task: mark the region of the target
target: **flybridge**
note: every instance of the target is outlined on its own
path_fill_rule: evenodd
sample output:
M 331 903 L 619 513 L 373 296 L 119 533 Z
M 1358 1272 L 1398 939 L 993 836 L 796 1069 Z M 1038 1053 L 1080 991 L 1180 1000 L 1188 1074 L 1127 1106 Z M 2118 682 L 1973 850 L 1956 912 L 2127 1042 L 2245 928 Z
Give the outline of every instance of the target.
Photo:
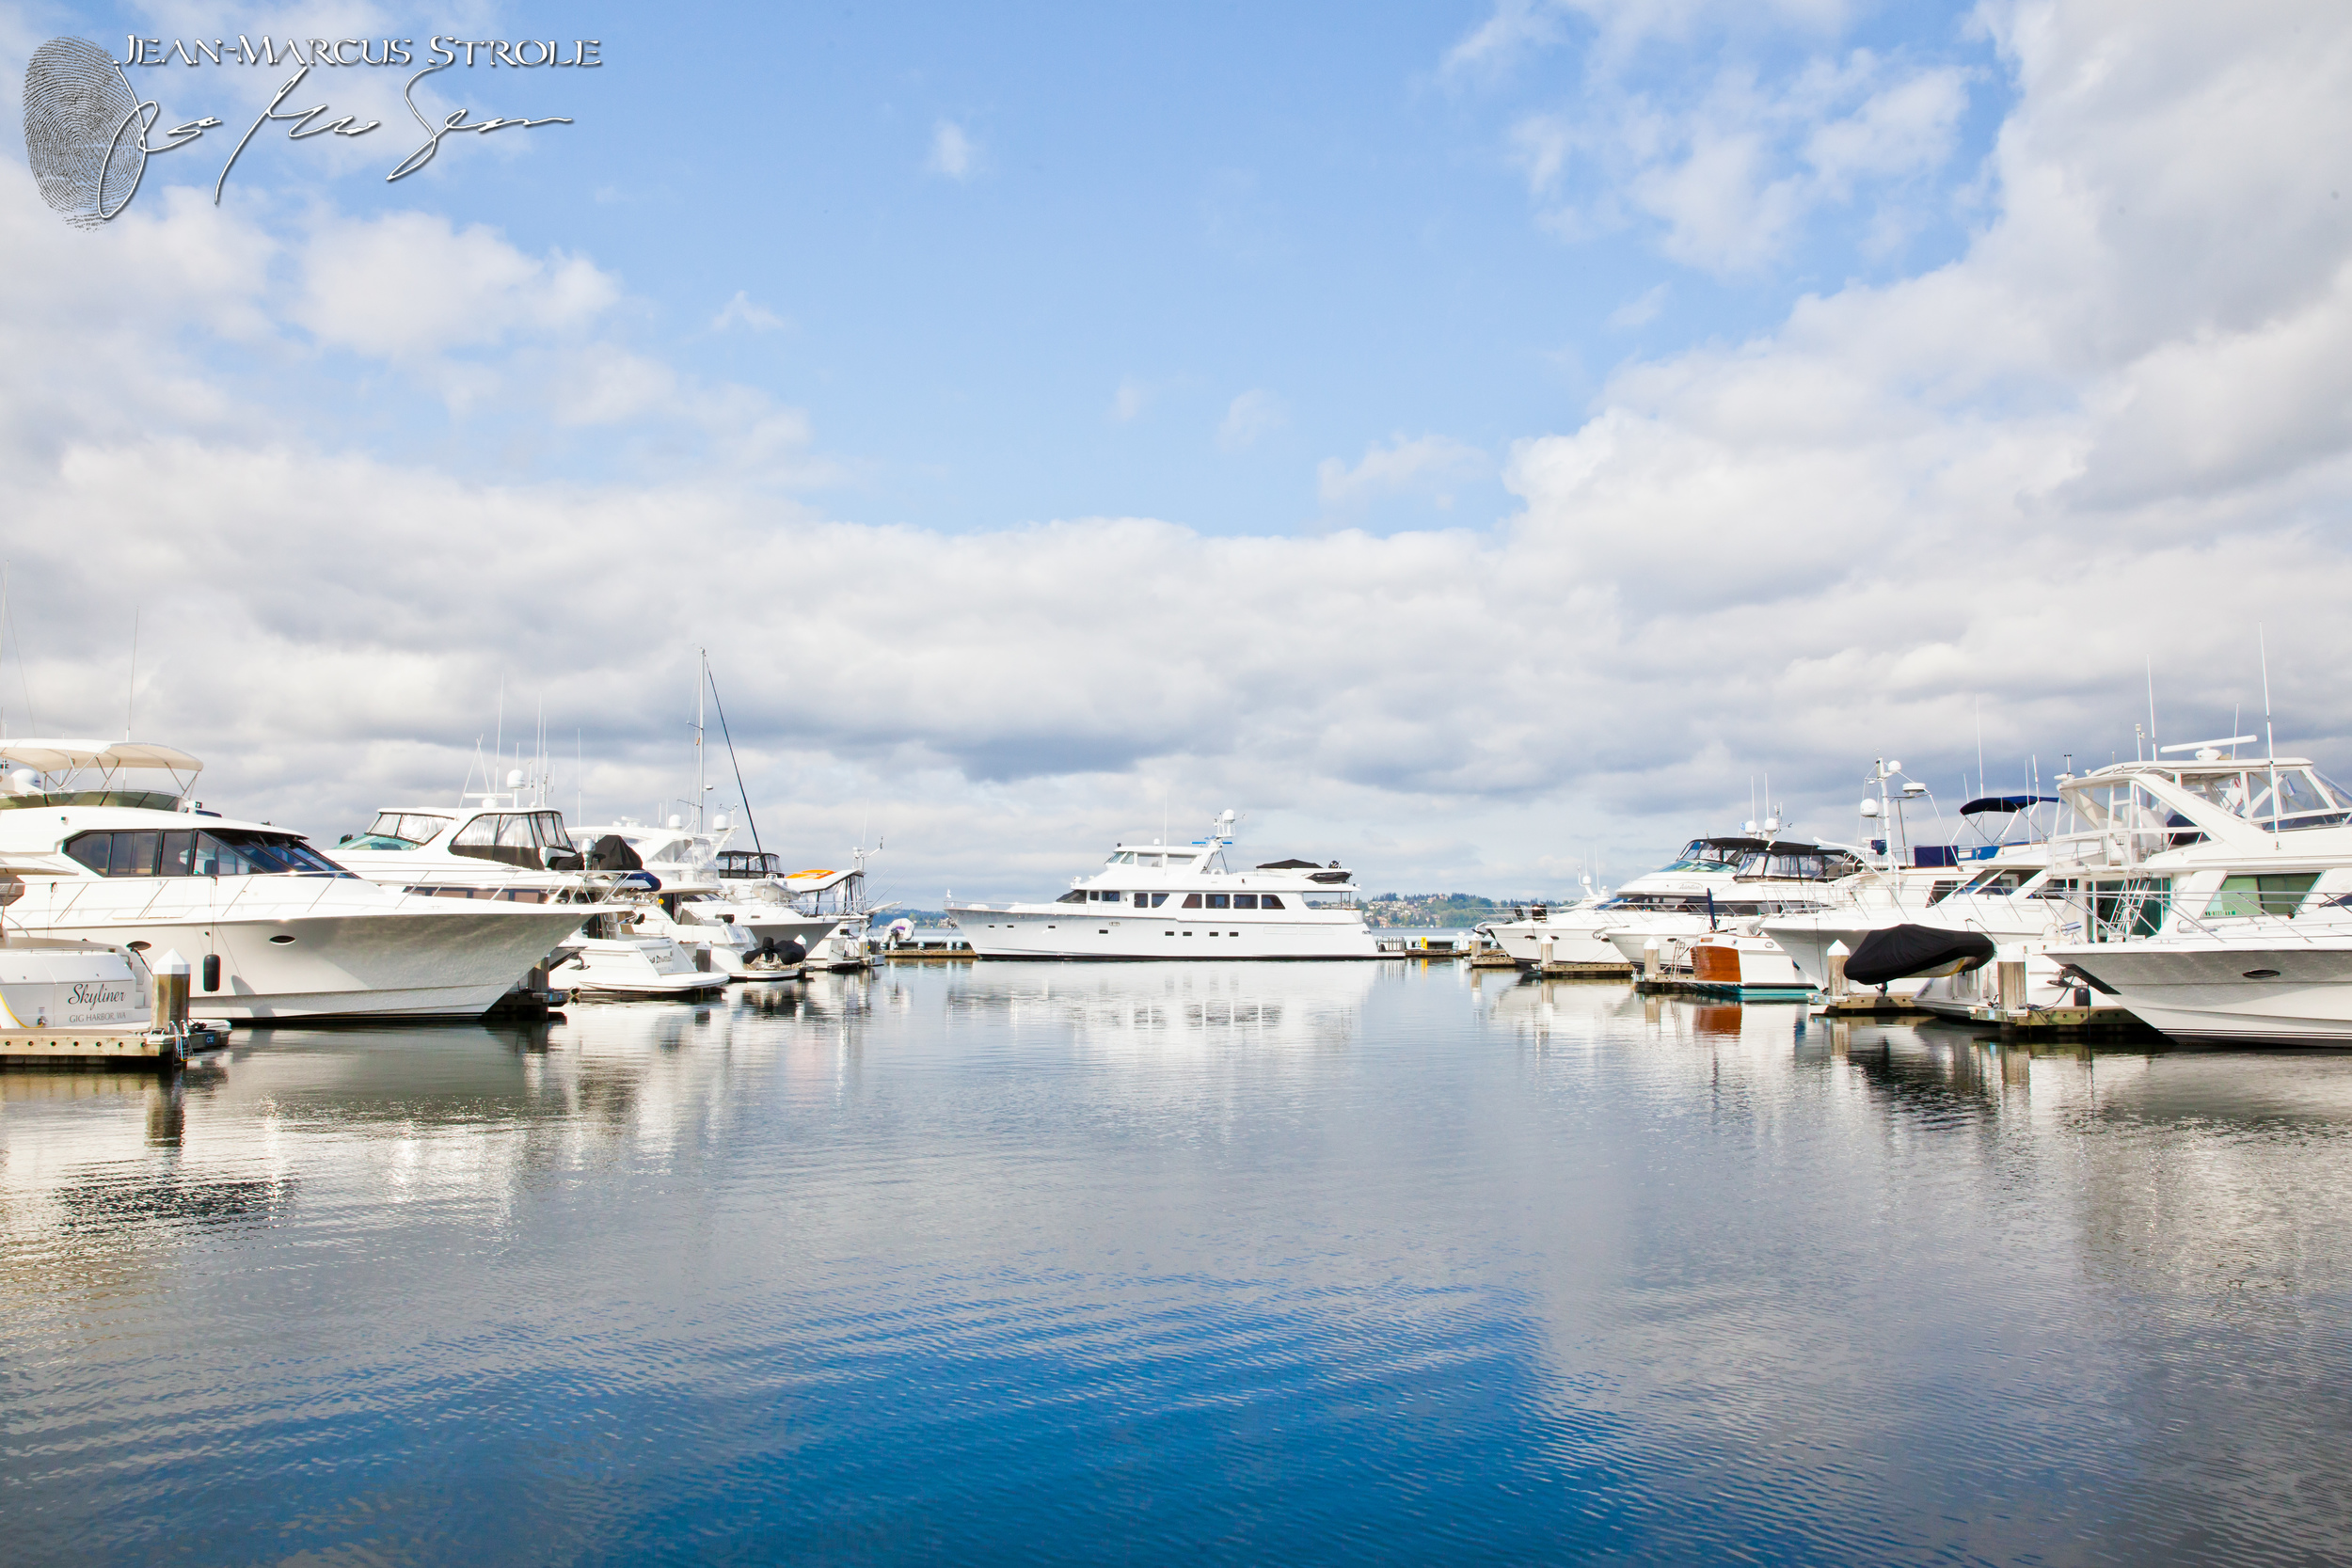
M 124 806 L 159 810 L 178 810 L 203 764 L 189 753 L 153 743 L 72 738 L 0 739 L 0 809 L 59 805 Z M 131 770 L 161 770 L 171 774 L 174 787 L 168 791 L 121 788 L 119 776 Z

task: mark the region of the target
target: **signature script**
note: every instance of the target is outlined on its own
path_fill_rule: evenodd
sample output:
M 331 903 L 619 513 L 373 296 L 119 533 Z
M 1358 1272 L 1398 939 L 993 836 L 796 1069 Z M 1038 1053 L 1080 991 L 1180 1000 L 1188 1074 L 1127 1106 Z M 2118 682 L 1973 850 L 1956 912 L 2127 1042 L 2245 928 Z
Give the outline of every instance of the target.
M 382 127 L 380 119 L 359 124 L 354 115 L 322 120 L 333 111 L 327 103 L 298 110 L 282 106 L 312 69 L 306 64 L 285 82 L 243 135 L 224 164 L 215 184 L 215 205 L 220 202 L 226 181 L 247 145 L 264 125 L 274 121 L 293 122 L 287 139 L 298 140 L 327 134 L 355 137 Z M 431 64 L 412 77 L 404 90 L 404 100 L 427 139 L 385 177 L 389 183 L 420 170 L 435 159 L 444 136 L 458 133 L 487 133 L 502 129 L 574 123 L 570 117 L 470 119 L 469 109 L 454 110 L 437 126 L 414 104 L 413 92 L 418 83 L 455 62 Z M 110 169 L 127 133 L 137 127 L 132 148 L 144 158 L 186 147 L 224 122 L 211 116 L 170 128 L 159 145 L 148 138 L 162 116 L 158 100 L 138 101 L 116 129 L 104 164 Z M 128 192 L 101 216 L 110 217 L 131 199 Z M 132 177 L 132 192 L 135 192 L 137 177 Z

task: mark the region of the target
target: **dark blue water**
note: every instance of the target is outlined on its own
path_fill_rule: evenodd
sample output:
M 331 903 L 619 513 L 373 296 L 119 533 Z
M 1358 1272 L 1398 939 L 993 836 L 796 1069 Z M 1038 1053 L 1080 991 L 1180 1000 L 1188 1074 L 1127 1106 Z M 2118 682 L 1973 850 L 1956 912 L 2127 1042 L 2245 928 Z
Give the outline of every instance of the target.
M 1624 988 L 1399 965 L 980 966 L 740 993 L 709 1007 L 589 1006 L 547 1028 L 262 1032 L 174 1086 L 98 1075 L 0 1074 L 0 1558 L 40 1562 L 1243 1561 L 2315 1562 L 2352 1555 L 2352 1057 L 2010 1052 L 1946 1029 L 1803 1026 L 1796 1009 L 1646 1003 Z

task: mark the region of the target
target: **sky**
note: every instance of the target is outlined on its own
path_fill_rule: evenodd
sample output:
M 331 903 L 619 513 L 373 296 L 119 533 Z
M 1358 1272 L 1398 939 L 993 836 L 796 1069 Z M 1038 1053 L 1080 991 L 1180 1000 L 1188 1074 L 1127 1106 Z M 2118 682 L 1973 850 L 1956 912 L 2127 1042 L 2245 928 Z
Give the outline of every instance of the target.
M 2135 750 L 2259 728 L 2265 654 L 2280 746 L 2350 769 L 2344 513 L 2352 488 L 2352 288 L 2342 149 L 2352 142 L 2352 12 L 2291 5 L 1469 0 L 1422 8 L 151 7 L 0 7 L 0 76 L 20 123 L 27 59 L 47 39 L 153 40 L 167 63 L 125 69 L 158 127 L 221 122 L 148 162 L 135 195 L 110 222 L 76 229 L 46 202 L 13 138 L 0 171 L 0 551 L 8 571 L 0 721 L 13 734 L 140 734 L 205 757 L 207 803 L 334 839 L 384 805 L 450 802 L 480 755 L 545 729 L 559 802 L 592 820 L 685 809 L 698 650 L 707 649 L 763 846 L 815 865 L 881 838 L 876 880 L 908 904 L 1050 894 L 1120 837 L 1193 836 L 1232 807 L 1246 849 L 1344 861 L 1375 889 L 1558 896 L 1588 870 L 1616 881 L 1773 803 L 1797 830 L 1849 840 L 1873 758 L 1899 759 L 1942 805 Z M 222 164 L 296 68 L 236 62 L 260 39 L 411 40 L 412 67 L 315 66 L 282 103 L 374 130 L 294 138 L 270 121 Z M 414 80 L 434 39 L 597 40 L 593 68 L 460 63 Z M 420 169 L 386 179 L 426 142 L 421 114 L 550 119 L 444 136 Z M 227 63 L 183 64 L 172 40 L 225 40 Z

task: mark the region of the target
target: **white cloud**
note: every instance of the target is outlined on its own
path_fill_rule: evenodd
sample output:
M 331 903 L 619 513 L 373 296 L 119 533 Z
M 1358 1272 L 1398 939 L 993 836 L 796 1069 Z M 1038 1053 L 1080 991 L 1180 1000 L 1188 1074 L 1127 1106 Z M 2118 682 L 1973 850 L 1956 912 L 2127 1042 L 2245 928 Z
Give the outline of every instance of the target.
M 1286 403 L 1264 388 L 1251 388 L 1234 397 L 1217 429 L 1217 443 L 1226 451 L 1241 451 L 1287 425 L 1289 414 Z
M 1148 385 L 1133 377 L 1122 378 L 1113 394 L 1105 416 L 1114 423 L 1129 423 L 1141 415 L 1151 401 L 1152 390 Z
M 977 170 L 980 154 L 978 146 L 961 126 L 951 121 L 942 119 L 935 124 L 927 167 L 930 171 L 956 181 L 964 181 Z
M 310 230 L 304 248 L 302 291 L 294 303 L 293 317 L 322 342 L 395 360 L 421 359 L 453 348 L 499 343 L 516 335 L 581 328 L 619 298 L 617 281 L 583 259 L 554 252 L 536 258 L 518 250 L 485 225 L 457 230 L 439 214 L 400 211 L 372 219 L 326 218 Z
M 1656 319 L 1662 309 L 1669 293 L 1669 285 L 1661 281 L 1623 304 L 1609 315 L 1606 325 L 1621 330 L 1628 330 L 1641 326 Z
M 755 332 L 780 330 L 788 325 L 785 318 L 750 299 L 746 291 L 739 290 L 712 320 L 711 326 L 714 331 L 724 331 L 737 327 Z
M 746 389 L 707 386 L 617 334 L 612 281 L 583 259 L 528 255 L 477 230 L 420 230 L 421 253 L 465 293 L 523 310 L 502 341 L 403 293 L 381 322 L 306 274 L 348 231 L 363 259 L 379 231 L 333 220 L 280 230 L 169 199 L 93 237 L 65 230 L 17 168 L 0 167 L 0 236 L 20 286 L 0 298 L 0 495 L 40 719 L 71 732 L 118 712 L 121 603 L 200 607 L 152 630 L 154 730 L 214 762 L 207 797 L 333 836 L 389 799 L 451 793 L 504 675 L 597 759 L 593 812 L 673 794 L 693 646 L 713 646 L 756 801 L 807 845 L 846 845 L 870 812 L 908 894 L 1036 892 L 1114 832 L 1156 830 L 1163 785 L 1181 822 L 1232 802 L 1257 812 L 1257 844 L 1355 860 L 1385 885 L 1522 890 L 1588 840 L 1618 872 L 1682 834 L 1744 816 L 1749 774 L 1768 770 L 1804 827 L 1840 832 L 1866 759 L 1892 751 L 1956 788 L 1980 694 L 1995 771 L 2128 749 L 2145 657 L 2184 735 L 2258 697 L 2251 627 L 2267 626 L 2284 736 L 2339 768 L 2352 757 L 2351 657 L 2352 223 L 2324 158 L 2352 132 L 2352 18 L 2124 5 L 1986 11 L 2015 83 L 1981 229 L 1963 255 L 1919 277 L 1810 296 L 1771 333 L 1620 367 L 1585 420 L 1517 443 L 1502 471 L 1522 511 L 1497 530 L 1217 538 L 1153 519 L 1082 518 L 959 535 L 845 522 L 775 489 L 827 473 L 805 416 Z M 676 441 L 678 455 L 627 481 L 472 474 L 367 453 L 289 415 L 334 386 L 264 305 L 315 299 L 327 331 L 381 358 L 430 341 L 516 388 L 540 369 L 605 418 L 593 439 Z M 1863 152 L 1813 133 L 1859 115 L 1931 131 L 1939 112 L 1915 71 L 1831 82 L 1829 109 L 1774 130 L 1778 178 L 1876 180 Z M 1324 503 L 1343 515 L 1487 471 L 1486 454 L 1443 436 L 1398 436 L 1317 472 Z M 672 592 L 660 565 L 793 594 Z M 574 303 L 538 317 L 527 298 L 571 267 Z M 1102 594 L 1103 582 L 1204 584 L 1198 593 Z M 1660 166 L 1688 161 L 1669 116 Z M 562 435 L 547 404 L 524 428 Z
M 1379 497 L 1415 490 L 1436 490 L 1486 471 L 1492 466 L 1485 451 L 1444 436 L 1432 435 L 1410 438 L 1397 435 L 1385 443 L 1375 443 L 1353 467 L 1336 458 L 1327 458 L 1317 467 L 1318 498 L 1327 508 L 1346 510 Z

